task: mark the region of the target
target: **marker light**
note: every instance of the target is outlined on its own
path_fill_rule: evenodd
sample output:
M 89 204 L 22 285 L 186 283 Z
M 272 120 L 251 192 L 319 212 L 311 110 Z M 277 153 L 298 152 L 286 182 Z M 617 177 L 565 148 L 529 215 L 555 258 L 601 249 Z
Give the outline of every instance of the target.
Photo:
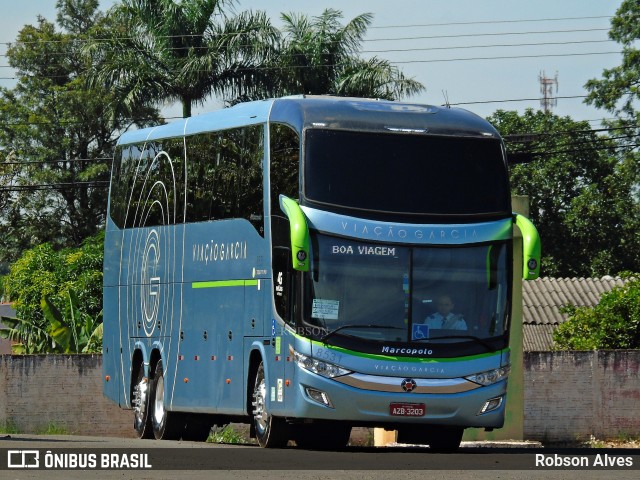
M 500 368 L 478 373 L 473 375 L 465 376 L 466 379 L 478 384 L 485 386 L 491 385 L 496 383 L 508 377 L 510 370 L 510 366 L 500 367 Z
M 308 397 L 313 400 L 327 407 L 334 408 L 332 403 L 328 395 L 324 392 L 311 387 L 305 387 L 305 391 Z
M 352 372 L 336 365 L 327 362 L 321 361 L 294 351 L 293 352 L 296 363 L 301 368 L 327 378 L 332 378 L 348 374 Z
M 502 405 L 503 399 L 502 395 L 499 397 L 492 398 L 486 401 L 478 414 L 479 415 L 492 411 L 498 408 Z

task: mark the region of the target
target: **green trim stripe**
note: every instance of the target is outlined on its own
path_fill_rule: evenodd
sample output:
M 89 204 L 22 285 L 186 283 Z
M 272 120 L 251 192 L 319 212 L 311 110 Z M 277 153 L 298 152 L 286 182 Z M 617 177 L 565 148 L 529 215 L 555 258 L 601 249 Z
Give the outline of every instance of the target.
M 257 278 L 252 280 L 234 280 L 214 281 L 196 282 L 192 282 L 192 288 L 196 289 L 209 288 L 235 287 L 257 286 L 258 282 Z
M 337 351 L 358 357 L 371 359 L 403 362 L 412 363 L 431 363 L 454 362 L 466 361 L 502 355 L 505 350 L 500 351 L 461 357 L 449 357 L 445 358 L 427 357 L 409 357 L 389 355 L 364 353 L 351 350 L 340 347 L 325 345 L 320 342 L 312 341 L 312 343 L 323 348 Z
M 421 357 L 412 357 L 398 356 L 378 354 L 374 354 L 359 352 L 341 347 L 329 345 L 302 336 L 292 331 L 288 331 L 294 336 L 302 340 L 310 341 L 312 345 L 358 357 L 379 360 L 393 361 L 413 363 L 430 363 L 453 362 L 466 361 L 502 355 L 510 350 L 510 346 L 504 349 L 499 351 L 460 357 L 450 357 L 443 358 L 431 357 L 427 358 Z

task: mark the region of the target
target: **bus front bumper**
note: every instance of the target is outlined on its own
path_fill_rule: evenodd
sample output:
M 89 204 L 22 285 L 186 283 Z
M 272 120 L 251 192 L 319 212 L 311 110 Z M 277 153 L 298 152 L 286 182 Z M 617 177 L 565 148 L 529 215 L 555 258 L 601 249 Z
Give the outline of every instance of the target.
M 401 424 L 423 424 L 471 427 L 499 428 L 503 426 L 506 400 L 506 378 L 489 386 L 481 386 L 464 379 L 414 379 L 402 377 L 365 376 L 353 375 L 330 379 L 298 368 L 297 395 L 291 416 L 299 418 L 349 421 L 372 425 L 385 426 Z

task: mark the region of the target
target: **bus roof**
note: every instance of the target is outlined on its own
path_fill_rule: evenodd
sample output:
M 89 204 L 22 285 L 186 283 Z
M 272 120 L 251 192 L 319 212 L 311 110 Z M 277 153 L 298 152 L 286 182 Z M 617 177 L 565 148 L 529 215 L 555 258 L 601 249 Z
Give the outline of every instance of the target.
M 463 109 L 371 99 L 322 96 L 297 96 L 275 99 L 254 101 L 176 121 L 160 126 L 130 131 L 123 134 L 118 142 L 119 145 L 136 143 L 173 137 L 185 136 L 267 122 L 285 123 L 301 133 L 307 127 L 389 132 L 424 133 L 439 135 L 454 135 L 476 137 L 492 137 L 499 138 L 499 134 L 487 121 L 476 115 Z

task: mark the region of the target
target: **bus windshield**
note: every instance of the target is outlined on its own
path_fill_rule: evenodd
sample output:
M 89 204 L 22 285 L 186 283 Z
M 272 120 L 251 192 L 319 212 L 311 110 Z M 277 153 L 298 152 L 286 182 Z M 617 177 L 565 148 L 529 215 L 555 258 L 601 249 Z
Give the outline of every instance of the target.
M 350 209 L 410 215 L 510 215 L 508 180 L 500 143 L 496 138 L 475 138 L 436 136 L 400 133 L 379 133 L 310 129 L 305 134 L 305 150 L 303 195 L 306 201 Z
M 362 242 L 320 234 L 313 234 L 313 262 L 304 291 L 304 325 L 316 327 L 321 333 L 315 337 L 328 340 L 340 336 L 349 336 L 360 340 L 394 342 L 448 342 L 489 339 L 501 336 L 508 327 L 508 246 L 506 242 L 483 245 L 447 247 L 386 245 Z

